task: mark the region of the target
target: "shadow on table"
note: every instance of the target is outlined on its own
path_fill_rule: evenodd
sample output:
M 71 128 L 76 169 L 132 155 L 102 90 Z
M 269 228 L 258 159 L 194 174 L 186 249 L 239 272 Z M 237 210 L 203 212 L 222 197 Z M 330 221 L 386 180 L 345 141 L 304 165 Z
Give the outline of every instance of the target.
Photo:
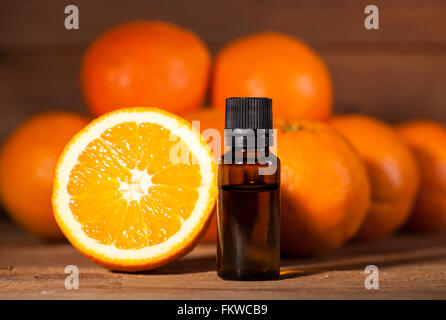
M 416 263 L 446 258 L 446 234 L 432 235 L 401 234 L 391 238 L 372 242 L 354 242 L 334 252 L 322 256 L 307 258 L 291 259 L 283 258 L 281 268 L 280 279 L 287 279 L 333 271 L 363 270 L 367 265 L 375 265 L 379 268 Z M 198 273 L 216 271 L 216 259 L 214 254 L 208 254 L 198 257 L 188 257 L 171 263 L 163 267 L 150 271 L 139 273 L 142 274 L 155 274 L 160 275 Z
M 210 256 L 197 257 L 182 259 L 173 262 L 167 265 L 150 271 L 138 272 L 135 274 L 160 275 L 185 274 L 199 273 L 211 271 L 216 271 L 216 260 L 215 256 L 208 255 Z

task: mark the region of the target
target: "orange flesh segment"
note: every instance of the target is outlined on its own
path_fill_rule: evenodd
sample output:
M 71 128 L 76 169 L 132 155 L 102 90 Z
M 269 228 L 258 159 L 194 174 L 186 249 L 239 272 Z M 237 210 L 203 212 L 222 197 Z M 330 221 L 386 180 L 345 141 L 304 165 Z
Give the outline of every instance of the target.
M 75 218 L 81 225 L 84 232 L 91 238 L 105 245 L 113 245 L 120 249 L 137 249 L 162 243 L 179 231 L 183 223 L 191 214 L 198 199 L 198 189 L 201 183 L 200 166 L 194 162 L 186 145 L 171 134 L 169 130 L 156 124 L 127 122 L 106 130 L 101 137 L 90 142 L 87 147 L 78 157 L 78 162 L 71 171 L 67 189 L 70 199 L 70 208 Z M 185 155 L 187 160 L 170 162 L 171 147 L 180 146 L 179 155 Z

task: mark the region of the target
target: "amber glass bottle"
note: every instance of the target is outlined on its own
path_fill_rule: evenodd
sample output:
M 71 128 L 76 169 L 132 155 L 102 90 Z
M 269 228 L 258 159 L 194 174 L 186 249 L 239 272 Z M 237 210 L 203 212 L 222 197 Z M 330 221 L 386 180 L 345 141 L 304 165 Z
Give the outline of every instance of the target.
M 218 218 L 218 245 L 217 260 L 218 274 L 222 279 L 237 280 L 271 280 L 279 278 L 280 263 L 280 161 L 270 150 L 273 141 L 272 118 L 272 100 L 267 98 L 229 98 L 226 102 L 225 137 L 225 145 L 229 146 L 228 151 L 219 159 L 217 212 Z

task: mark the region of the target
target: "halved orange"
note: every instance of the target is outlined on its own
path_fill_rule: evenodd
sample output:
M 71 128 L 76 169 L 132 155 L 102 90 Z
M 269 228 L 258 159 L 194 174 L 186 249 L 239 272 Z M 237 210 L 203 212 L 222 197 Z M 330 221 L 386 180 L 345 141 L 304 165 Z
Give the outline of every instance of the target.
M 205 230 L 209 222 L 216 197 L 216 165 L 210 149 L 200 135 L 186 120 L 156 108 L 130 108 L 109 113 L 95 120 L 72 138 L 59 159 L 54 183 L 53 204 L 56 221 L 67 238 L 80 252 L 101 265 L 114 270 L 133 271 L 153 269 L 180 257 L 189 252 Z

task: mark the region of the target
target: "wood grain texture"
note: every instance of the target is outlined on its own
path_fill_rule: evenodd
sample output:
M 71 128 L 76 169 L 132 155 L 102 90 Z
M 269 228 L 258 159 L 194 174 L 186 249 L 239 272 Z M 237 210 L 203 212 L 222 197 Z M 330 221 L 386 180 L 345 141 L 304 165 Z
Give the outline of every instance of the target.
M 402 55 L 388 53 L 362 54 L 336 54 L 328 53 L 323 55 L 331 71 L 335 90 L 334 112 L 338 113 L 349 112 L 362 112 L 394 122 L 415 118 L 430 118 L 446 122 L 446 55 Z M 81 59 L 80 55 L 40 55 L 26 58 L 10 58 L 0 63 L 0 124 L 0 142 L 18 125 L 29 116 L 40 111 L 62 109 L 88 113 L 80 90 L 79 69 Z
M 120 23 L 137 19 L 153 19 L 170 21 L 194 30 L 209 43 L 220 45 L 236 37 L 249 33 L 267 30 L 276 30 L 293 34 L 311 43 L 383 43 L 402 44 L 415 42 L 434 43 L 446 41 L 444 12 L 446 12 L 446 3 L 441 0 L 377 0 L 372 2 L 380 8 L 381 30 L 374 32 L 367 31 L 363 26 L 364 16 L 364 8 L 371 3 L 365 0 L 352 1 L 348 0 L 316 0 L 312 1 L 278 0 L 213 1 L 203 0 L 184 1 L 180 0 L 128 0 L 124 6 L 120 0 L 94 0 L 60 1 L 54 0 L 20 1 L 1 1 L 0 6 L 0 44 L 68 44 L 88 42 L 107 29 Z M 76 4 L 80 11 L 80 30 L 73 32 L 64 29 L 64 7 L 69 4 Z
M 309 259 L 283 260 L 281 281 L 245 282 L 224 281 L 218 278 L 215 271 L 215 248 L 211 245 L 200 245 L 187 256 L 181 260 L 153 271 L 135 274 L 110 272 L 90 262 L 67 243 L 48 245 L 40 243 L 17 231 L 15 227 L 3 221 L 0 225 L 0 299 L 197 299 L 201 300 L 212 299 L 410 299 L 446 299 L 446 234 L 428 235 L 399 235 L 390 239 L 369 243 L 353 243 L 333 253 L 322 257 Z M 365 290 L 364 285 L 365 276 L 364 269 L 369 264 L 378 265 L 380 272 L 380 290 Z M 66 290 L 64 286 L 65 275 L 64 268 L 71 263 L 79 267 L 80 290 Z

